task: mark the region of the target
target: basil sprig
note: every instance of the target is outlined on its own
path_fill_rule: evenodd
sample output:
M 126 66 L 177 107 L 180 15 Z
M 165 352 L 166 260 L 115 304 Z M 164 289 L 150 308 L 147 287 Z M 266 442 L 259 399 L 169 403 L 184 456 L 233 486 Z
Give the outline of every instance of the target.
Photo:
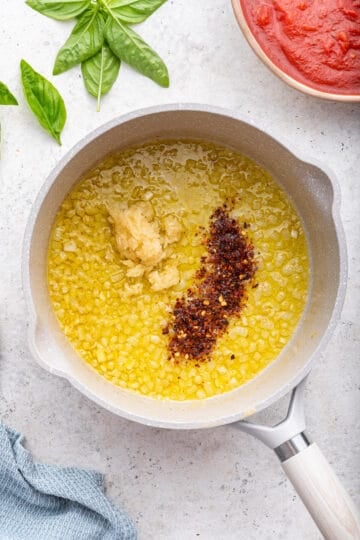
M 64 102 L 61 96 L 55 87 L 46 79 L 32 68 L 25 60 L 21 60 L 20 64 L 22 83 L 25 96 L 29 106 L 38 120 L 41 126 L 61 145 L 60 136 L 66 121 L 66 110 Z
M 77 17 L 77 21 L 69 37 L 58 53 L 54 65 L 53 74 L 58 75 L 80 64 L 86 90 L 96 98 L 99 110 L 101 96 L 108 92 L 116 80 L 118 75 L 121 61 L 126 63 L 142 74 L 164 87 L 169 87 L 169 75 L 166 65 L 157 53 L 134 31 L 128 25 L 141 23 L 159 8 L 167 0 L 25 0 L 28 5 L 46 16 L 61 20 Z

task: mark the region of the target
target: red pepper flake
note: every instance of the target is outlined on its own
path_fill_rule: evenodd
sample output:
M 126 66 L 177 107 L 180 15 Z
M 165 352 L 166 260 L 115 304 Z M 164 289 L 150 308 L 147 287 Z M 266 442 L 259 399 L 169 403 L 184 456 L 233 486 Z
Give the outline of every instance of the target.
M 170 356 L 178 361 L 180 356 L 189 359 L 200 361 L 208 360 L 216 344 L 217 339 L 226 332 L 230 317 L 239 316 L 246 299 L 246 285 L 253 279 L 256 268 L 253 245 L 248 241 L 245 231 L 241 229 L 237 221 L 230 217 L 226 204 L 214 211 L 210 219 L 210 228 L 208 237 L 205 242 L 208 252 L 208 256 L 200 258 L 202 264 L 196 275 L 197 283 L 187 291 L 187 295 L 177 299 L 173 311 L 173 321 L 163 329 L 163 334 L 170 334 L 169 346 Z

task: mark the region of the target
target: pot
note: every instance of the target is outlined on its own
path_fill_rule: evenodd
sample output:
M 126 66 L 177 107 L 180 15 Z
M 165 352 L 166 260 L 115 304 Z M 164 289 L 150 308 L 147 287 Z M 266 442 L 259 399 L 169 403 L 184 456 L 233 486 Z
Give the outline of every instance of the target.
M 216 108 L 196 105 L 172 105 L 141 110 L 116 119 L 96 130 L 79 143 L 64 157 L 45 182 L 32 208 L 24 239 L 23 262 L 24 288 L 30 315 L 29 338 L 32 353 L 40 365 L 52 373 L 65 378 L 89 398 L 114 413 L 134 421 L 158 427 L 180 429 L 203 428 L 237 422 L 236 426 L 259 437 L 276 451 L 321 529 L 328 538 L 360 538 L 360 528 L 352 504 L 317 448 L 303 433 L 305 426 L 302 410 L 302 385 L 293 394 L 289 415 L 285 422 L 275 428 L 261 427 L 239 421 L 265 408 L 298 386 L 309 372 L 314 361 L 322 354 L 340 313 L 345 293 L 347 270 L 344 235 L 339 216 L 339 189 L 332 173 L 314 162 L 300 158 L 265 132 L 242 120 L 237 115 Z M 46 260 L 49 237 L 55 215 L 64 198 L 81 176 L 111 152 L 151 139 L 198 138 L 229 146 L 241 152 L 267 169 L 289 195 L 302 219 L 307 234 L 311 263 L 311 285 L 306 308 L 301 322 L 294 336 L 276 360 L 250 382 L 230 392 L 204 400 L 181 402 L 155 400 L 114 386 L 99 375 L 77 356 L 61 331 L 51 307 L 47 286 Z M 340 536 L 331 535 L 337 525 Z M 313 478 L 304 481 L 304 472 Z M 314 460 L 318 463 L 312 471 Z M 336 487 L 336 497 L 331 495 Z

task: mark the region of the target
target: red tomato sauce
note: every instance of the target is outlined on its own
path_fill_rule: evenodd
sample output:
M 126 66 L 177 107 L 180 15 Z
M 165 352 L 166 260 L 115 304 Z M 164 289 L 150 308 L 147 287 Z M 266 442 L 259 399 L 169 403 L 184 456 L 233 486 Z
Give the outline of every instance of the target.
M 239 0 L 245 17 L 251 31 L 263 50 L 273 63 L 297 81 L 322 91 L 343 94 L 360 94 L 360 0 Z

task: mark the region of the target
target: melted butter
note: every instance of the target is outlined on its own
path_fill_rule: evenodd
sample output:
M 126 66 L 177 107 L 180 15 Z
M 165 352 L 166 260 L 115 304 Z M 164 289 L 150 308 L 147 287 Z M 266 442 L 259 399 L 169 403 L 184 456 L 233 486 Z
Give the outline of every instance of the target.
M 101 375 L 120 387 L 161 399 L 201 399 L 231 390 L 251 379 L 276 358 L 293 334 L 300 320 L 306 302 L 309 276 L 309 262 L 305 234 L 300 220 L 289 198 L 266 171 L 245 157 L 231 150 L 214 144 L 195 141 L 165 141 L 131 149 L 112 155 L 82 178 L 64 201 L 56 217 L 49 245 L 48 266 L 48 282 L 51 301 L 60 326 L 79 355 Z M 258 268 L 256 275 L 257 288 L 249 288 L 247 302 L 239 318 L 231 320 L 228 331 L 220 338 L 209 362 L 199 363 L 181 361 L 177 364 L 168 359 L 168 337 L 162 334 L 176 299 L 191 286 L 205 250 L 200 227 L 208 228 L 210 216 L 225 201 L 233 201 L 233 215 L 242 223 L 249 223 L 248 236 L 254 245 Z M 159 220 L 170 214 L 178 217 L 183 229 L 180 241 L 167 247 L 167 260 L 173 261 L 179 272 L 180 282 L 171 288 L 154 292 L 144 276 L 129 278 L 118 251 L 107 209 L 111 204 L 130 205 L 149 200 Z

